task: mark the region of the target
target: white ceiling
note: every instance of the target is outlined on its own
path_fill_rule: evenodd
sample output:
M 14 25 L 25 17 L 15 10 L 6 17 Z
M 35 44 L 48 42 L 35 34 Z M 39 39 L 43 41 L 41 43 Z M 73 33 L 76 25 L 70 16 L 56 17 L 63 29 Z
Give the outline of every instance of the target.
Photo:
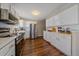
M 22 4 L 22 3 L 20 3 L 18 4 L 18 3 L 14 4 L 15 5 L 15 9 L 16 11 L 19 14 L 19 16 L 21 16 L 23 18 L 28 20 L 42 20 L 44 19 L 47 17 L 52 13 L 52 14 L 55 14 L 56 11 L 59 11 L 61 8 L 64 7 L 65 5 L 68 5 L 68 4 L 64 4 L 64 3 L 24 3 Z M 32 12 L 33 10 L 38 10 L 40 12 L 40 15 L 37 16 L 32 15 Z M 70 5 L 70 4 L 69 4 Z

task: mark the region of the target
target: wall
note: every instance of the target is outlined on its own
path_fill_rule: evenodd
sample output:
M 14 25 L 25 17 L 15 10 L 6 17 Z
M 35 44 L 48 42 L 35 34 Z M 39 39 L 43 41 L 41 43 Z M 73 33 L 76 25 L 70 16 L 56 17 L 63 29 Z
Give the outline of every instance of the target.
M 30 31 L 29 30 L 30 23 L 35 24 L 36 24 L 36 36 L 43 36 L 43 32 L 45 29 L 45 20 L 37 21 L 32 21 L 24 20 L 23 26 L 25 30 L 25 39 L 30 37 L 29 34 Z
M 36 24 L 38 22 L 36 21 L 31 21 L 25 20 L 24 19 L 23 26 L 25 30 L 25 36 L 24 37 L 25 39 L 30 37 L 30 24 Z
M 70 28 L 71 32 L 79 32 L 79 24 L 75 25 L 77 24 L 73 25 L 63 26 L 62 27 L 66 28 Z
M 45 24 L 45 20 L 40 20 L 42 21 L 37 21 L 37 35 L 39 36 L 43 36 L 43 32 L 45 29 L 46 25 Z

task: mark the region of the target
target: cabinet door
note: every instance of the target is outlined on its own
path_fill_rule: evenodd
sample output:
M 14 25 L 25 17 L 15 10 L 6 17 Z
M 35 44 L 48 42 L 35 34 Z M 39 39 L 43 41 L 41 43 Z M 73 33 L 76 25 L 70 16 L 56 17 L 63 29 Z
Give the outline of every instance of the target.
M 50 41 L 52 45 L 56 47 L 57 49 L 59 45 L 59 41 L 57 37 L 59 35 L 56 33 L 52 33 L 51 37 L 51 41 Z
M 5 55 L 8 56 L 15 56 L 15 48 L 13 48 Z
M 46 24 L 48 27 L 53 26 L 61 25 L 60 24 L 59 16 L 57 14 L 56 16 L 52 16 L 50 19 L 46 20 L 46 23 L 48 24 Z
M 59 16 L 60 19 L 59 20 L 61 21 L 61 25 L 69 25 L 74 24 L 78 24 L 78 6 L 76 6 L 78 5 L 74 6 L 70 8 L 69 8 L 66 10 L 60 13 Z
M 44 37 L 45 36 L 44 38 L 47 38 L 44 40 L 46 40 L 51 43 L 52 39 L 52 35 L 53 37 L 52 32 L 45 31 Z
M 50 32 L 47 32 L 47 33 L 46 37 L 48 42 L 50 42 L 50 38 L 51 36 Z
M 10 8 L 10 4 L 8 3 L 1 3 L 1 7 L 2 9 L 6 9 L 9 10 Z
M 55 16 L 54 18 L 54 16 L 46 20 L 46 27 L 55 26 L 56 26 Z
M 43 39 L 47 40 L 45 39 L 47 39 L 46 36 L 47 38 L 46 32 L 45 30 L 43 33 Z
M 0 50 L 0 56 L 5 56 L 11 49 L 13 52 L 12 53 L 14 52 L 15 53 L 15 41 L 13 40 L 12 42 L 9 43 L 4 47 Z M 13 50 L 12 49 L 13 49 Z
M 47 18 L 46 23 L 46 27 L 49 27 L 49 20 Z
M 60 46 L 61 46 L 60 50 L 67 55 L 71 55 L 71 35 L 63 34 L 65 35 L 61 34 L 59 35 L 60 37 L 59 36 L 60 42 Z
M 52 16 L 50 20 L 52 20 L 50 22 L 51 26 L 56 26 L 56 17 L 54 16 L 53 17 Z
M 46 27 L 50 27 L 51 25 L 51 19 L 47 19 L 46 22 Z
M 10 17 L 8 15 L 9 13 L 7 9 L 1 9 L 0 13 L 1 12 L 0 18 L 3 19 L 8 19 Z
M 55 24 L 52 25 L 56 26 L 60 25 L 60 23 L 59 16 L 57 15 L 53 17 L 55 18 L 51 21 Z
M 43 37 L 47 42 L 48 40 L 48 33 L 49 32 L 45 31 L 43 33 Z

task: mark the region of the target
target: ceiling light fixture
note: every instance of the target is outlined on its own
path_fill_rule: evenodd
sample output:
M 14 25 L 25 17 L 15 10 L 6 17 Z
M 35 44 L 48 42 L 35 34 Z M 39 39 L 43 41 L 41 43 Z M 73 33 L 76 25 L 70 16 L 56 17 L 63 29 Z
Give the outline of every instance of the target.
M 34 10 L 33 12 L 32 10 L 32 15 L 38 16 L 40 13 L 38 10 Z

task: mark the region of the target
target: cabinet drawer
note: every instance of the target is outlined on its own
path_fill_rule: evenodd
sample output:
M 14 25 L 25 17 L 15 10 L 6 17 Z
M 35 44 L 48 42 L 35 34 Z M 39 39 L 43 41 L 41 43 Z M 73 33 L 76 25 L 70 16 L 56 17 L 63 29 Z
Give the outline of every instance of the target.
M 14 47 L 5 55 L 8 56 L 15 56 L 15 47 Z
M 0 56 L 3 56 L 7 54 L 12 48 L 13 46 L 14 48 L 15 43 L 14 39 L 13 41 L 9 43 L 4 47 L 0 50 Z

